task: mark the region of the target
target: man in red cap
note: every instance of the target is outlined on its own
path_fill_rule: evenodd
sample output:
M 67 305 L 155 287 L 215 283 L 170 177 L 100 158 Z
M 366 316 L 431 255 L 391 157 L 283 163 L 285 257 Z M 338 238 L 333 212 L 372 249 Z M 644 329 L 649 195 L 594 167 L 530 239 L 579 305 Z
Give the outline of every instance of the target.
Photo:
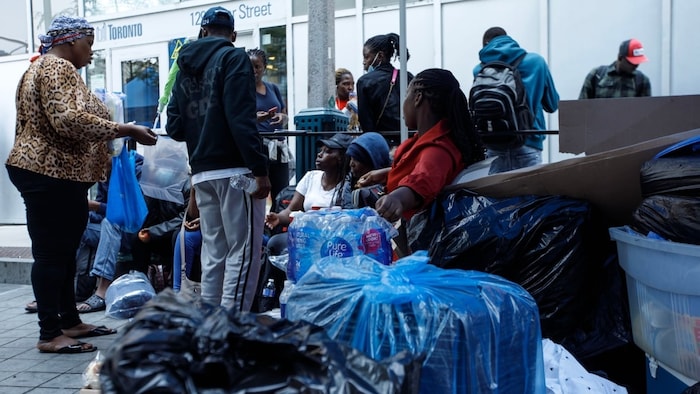
M 621 42 L 617 60 L 609 65 L 602 65 L 590 71 L 586 77 L 578 99 L 632 97 L 643 97 L 651 95 L 651 87 L 649 78 L 636 68 L 642 63 L 648 61 L 641 43 L 638 39 L 631 39 Z

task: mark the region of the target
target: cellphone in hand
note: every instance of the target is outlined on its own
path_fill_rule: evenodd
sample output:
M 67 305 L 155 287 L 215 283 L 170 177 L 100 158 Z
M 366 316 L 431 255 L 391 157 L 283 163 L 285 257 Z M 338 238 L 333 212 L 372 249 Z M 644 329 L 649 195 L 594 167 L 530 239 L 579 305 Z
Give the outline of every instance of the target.
M 268 113 L 272 115 L 276 113 L 278 109 L 279 108 L 275 106 L 275 107 L 270 108 L 268 111 Z

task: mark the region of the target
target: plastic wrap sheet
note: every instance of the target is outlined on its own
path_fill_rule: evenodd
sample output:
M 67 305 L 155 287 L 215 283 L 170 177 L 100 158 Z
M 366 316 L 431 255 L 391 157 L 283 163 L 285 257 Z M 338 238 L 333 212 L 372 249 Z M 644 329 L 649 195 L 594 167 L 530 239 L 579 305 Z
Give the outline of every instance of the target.
M 107 350 L 100 376 L 100 381 L 103 393 L 273 393 L 417 393 L 422 360 L 404 352 L 377 362 L 356 350 L 330 339 L 322 328 L 306 322 L 294 322 L 248 313 L 238 313 L 202 303 L 198 296 L 185 295 L 166 289 L 148 303 L 133 320 L 118 335 L 113 345 Z
M 303 319 L 326 328 L 331 337 L 379 359 L 407 350 L 414 354 L 425 354 L 421 382 L 421 393 L 544 393 L 544 380 L 539 317 L 535 301 L 523 288 L 498 276 L 473 271 L 445 270 L 429 264 L 424 251 L 397 261 L 395 265 L 385 266 L 364 255 L 342 259 L 331 257 L 322 258 L 301 278 L 291 294 L 287 307 L 288 317 L 293 320 Z
M 607 222 L 593 211 L 587 201 L 561 196 L 537 196 L 529 195 L 500 199 L 475 195 L 467 190 L 459 190 L 443 196 L 427 210 L 413 217 L 408 232 L 413 248 L 428 248 L 432 263 L 440 267 L 482 271 L 501 276 L 520 285 L 531 294 L 538 304 L 543 337 L 565 344 L 570 351 L 579 357 L 589 356 L 630 342 L 631 337 L 624 285 L 615 259 L 610 266 L 611 258 L 616 258 L 616 250 L 607 233 Z

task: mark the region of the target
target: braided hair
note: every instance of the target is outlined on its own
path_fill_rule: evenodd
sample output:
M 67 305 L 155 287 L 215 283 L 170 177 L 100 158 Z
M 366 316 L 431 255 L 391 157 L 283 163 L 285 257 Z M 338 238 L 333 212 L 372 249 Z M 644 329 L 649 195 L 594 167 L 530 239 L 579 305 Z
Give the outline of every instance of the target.
M 266 52 L 258 48 L 254 48 L 249 50 L 248 49 L 247 53 L 249 57 L 253 57 L 253 56 L 257 57 L 262 60 L 263 66 L 267 66 L 267 57 Z
M 386 62 L 388 62 L 393 58 L 399 58 L 400 42 L 399 35 L 395 33 L 387 33 L 389 34 L 373 36 L 365 42 L 364 46 L 368 48 L 371 53 L 383 52 L 385 56 Z M 406 60 L 410 60 L 410 55 L 408 49 L 406 49 Z
M 469 111 L 467 98 L 461 89 L 459 83 L 452 73 L 448 70 L 436 68 L 431 68 L 423 71 L 416 75 L 411 83 L 416 91 L 420 91 L 427 100 L 432 112 L 440 119 L 446 119 L 450 130 L 449 135 L 461 153 L 466 166 L 485 159 L 484 149 L 473 126 Z

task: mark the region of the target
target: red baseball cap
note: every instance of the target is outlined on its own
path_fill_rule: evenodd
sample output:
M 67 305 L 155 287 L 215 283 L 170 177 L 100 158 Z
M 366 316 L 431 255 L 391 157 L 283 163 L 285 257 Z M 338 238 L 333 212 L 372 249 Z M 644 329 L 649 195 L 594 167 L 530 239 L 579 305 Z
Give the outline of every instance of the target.
M 644 49 L 641 42 L 636 39 L 632 39 L 624 41 L 620 46 L 619 56 L 624 56 L 631 64 L 638 65 L 649 60 L 644 53 Z

